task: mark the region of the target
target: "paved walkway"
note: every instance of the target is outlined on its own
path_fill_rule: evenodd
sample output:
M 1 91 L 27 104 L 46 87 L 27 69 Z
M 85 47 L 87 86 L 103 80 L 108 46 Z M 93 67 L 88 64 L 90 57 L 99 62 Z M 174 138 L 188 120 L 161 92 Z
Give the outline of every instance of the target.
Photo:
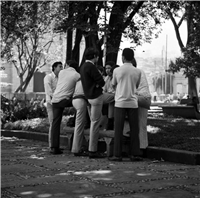
M 3 138 L 1 140 L 1 198 L 67 198 L 90 198 L 94 197 L 98 198 L 102 197 L 129 198 L 200 198 L 200 166 L 178 164 L 161 161 L 155 161 L 147 159 L 142 162 L 130 162 L 128 158 L 121 162 L 111 162 L 106 159 L 90 159 L 86 157 L 75 157 L 68 151 L 64 149 L 64 154 L 55 156 L 48 154 L 47 143 L 43 142 L 13 138 Z

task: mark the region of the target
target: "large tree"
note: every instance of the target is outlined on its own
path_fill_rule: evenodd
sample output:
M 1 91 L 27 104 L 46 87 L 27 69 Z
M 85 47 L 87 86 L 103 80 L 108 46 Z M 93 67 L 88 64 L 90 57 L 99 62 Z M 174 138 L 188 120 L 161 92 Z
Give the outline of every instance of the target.
M 196 1 L 184 1 L 182 2 L 170 2 L 164 3 L 164 10 L 167 14 L 171 21 L 172 21 L 178 42 L 182 53 L 182 57 L 177 58 L 175 62 L 171 61 L 170 65 L 170 71 L 174 73 L 179 71 L 183 71 L 184 75 L 188 78 L 188 93 L 191 98 L 198 95 L 197 93 L 196 78 L 200 76 L 200 36 L 199 38 L 200 32 L 200 2 Z M 180 28 L 184 20 L 187 24 L 187 40 L 185 45 L 181 37 L 181 33 Z M 179 22 L 175 19 L 179 17 Z
M 24 2 L 20 1 L 1 1 L 1 37 L 2 35 L 1 45 L 2 49 L 1 54 L 1 58 L 12 62 L 16 69 L 20 80 L 20 85 L 14 92 L 24 92 L 37 69 L 45 65 L 47 60 L 48 56 L 49 49 L 53 41 L 52 27 L 55 15 L 55 8 L 53 3 L 46 2 L 40 1 L 41 2 L 33 1 Z
M 68 33 L 68 37 L 72 38 L 70 33 L 69 35 L 69 30 L 73 29 L 75 33 L 76 31 L 74 46 L 72 49 L 72 54 L 67 53 L 67 58 L 71 58 L 79 61 L 78 59 L 80 42 L 83 36 L 85 39 L 85 44 L 87 48 L 91 46 L 99 50 L 100 52 L 99 64 L 102 64 L 103 49 L 102 48 L 105 34 L 107 39 L 106 46 L 106 50 L 107 54 L 106 59 L 116 62 L 119 49 L 122 39 L 122 35 L 130 38 L 133 43 L 134 41 L 135 46 L 139 45 L 143 42 L 150 42 L 154 35 L 158 33 L 154 34 L 153 30 L 160 26 L 161 13 L 156 8 L 156 2 L 130 1 L 112 1 L 108 3 L 100 1 L 92 1 L 90 2 L 61 2 L 60 6 L 61 12 L 60 13 L 61 20 L 57 24 L 56 31 L 63 31 Z M 102 14 L 101 10 L 106 10 L 107 14 L 107 18 L 106 25 L 104 23 L 104 14 Z M 72 45 L 69 45 L 68 48 L 72 48 Z

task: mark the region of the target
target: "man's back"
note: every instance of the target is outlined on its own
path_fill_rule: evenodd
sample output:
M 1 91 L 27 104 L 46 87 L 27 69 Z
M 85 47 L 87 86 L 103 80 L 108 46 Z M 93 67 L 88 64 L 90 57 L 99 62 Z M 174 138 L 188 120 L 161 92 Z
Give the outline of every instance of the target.
M 135 94 L 136 93 L 137 85 L 139 82 L 140 77 L 141 75 L 141 71 L 138 69 L 134 67 L 133 67 L 131 63 L 126 63 L 120 67 L 115 69 L 114 71 L 112 84 L 115 85 L 117 85 L 116 89 L 115 100 L 116 101 L 115 104 L 116 107 L 133 108 L 137 108 L 138 107 L 137 102 L 137 98 Z
M 60 71 L 59 75 L 56 89 L 53 95 L 53 97 L 52 102 L 55 103 L 59 102 L 64 99 L 67 98 L 69 99 L 72 95 L 74 91 L 76 83 L 80 77 L 80 75 L 74 68 L 70 67 L 69 67 L 65 69 L 61 71 Z
M 102 87 L 103 87 L 105 83 L 102 76 L 101 75 L 95 65 L 90 62 L 85 62 L 81 67 L 80 69 L 81 79 L 84 91 L 86 98 L 91 99 L 93 99 L 99 97 L 102 93 Z

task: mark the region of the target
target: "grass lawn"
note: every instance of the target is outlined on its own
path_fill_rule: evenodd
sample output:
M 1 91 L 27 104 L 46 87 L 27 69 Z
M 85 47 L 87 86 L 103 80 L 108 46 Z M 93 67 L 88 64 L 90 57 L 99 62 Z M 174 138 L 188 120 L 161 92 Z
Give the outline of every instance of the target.
M 148 120 L 148 126 L 152 126 L 155 127 L 154 130 L 148 130 L 148 134 L 149 146 L 154 146 L 168 148 L 178 149 L 190 151 L 200 152 L 200 120 L 196 120 L 177 118 L 161 118 L 163 117 L 157 118 L 149 117 Z
M 149 146 L 152 146 L 168 148 L 185 150 L 190 151 L 200 152 L 200 120 L 196 120 L 179 118 L 170 117 L 162 114 L 148 114 L 148 121 L 147 126 L 148 134 Z M 13 123 L 7 123 L 4 128 L 6 129 L 19 130 L 33 131 L 37 132 L 48 133 L 49 126 L 48 119 L 35 118 L 30 120 L 17 121 Z M 65 132 L 62 128 L 66 125 L 68 119 L 64 115 L 61 127 L 61 134 L 65 134 Z

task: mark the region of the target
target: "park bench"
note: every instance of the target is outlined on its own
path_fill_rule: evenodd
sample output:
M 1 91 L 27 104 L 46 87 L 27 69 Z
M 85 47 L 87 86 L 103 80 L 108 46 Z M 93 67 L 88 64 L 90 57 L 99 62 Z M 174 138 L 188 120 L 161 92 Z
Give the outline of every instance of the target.
M 109 157 L 113 155 L 114 137 L 114 130 L 105 130 L 105 126 L 103 126 L 100 128 L 99 135 L 99 141 L 101 141 L 105 142 L 106 146 L 106 152 L 108 157 Z M 74 131 L 74 127 L 63 126 L 63 131 L 65 131 L 65 135 L 67 136 L 68 141 L 69 149 L 71 149 L 73 138 Z M 129 135 L 127 133 L 129 130 L 129 125 L 127 121 L 125 121 L 124 132 L 124 137 L 128 137 Z M 88 142 L 89 138 L 89 128 L 84 130 L 84 137 L 87 142 Z M 123 151 L 126 152 L 128 151 L 128 146 L 126 141 L 123 141 Z
M 112 156 L 113 154 L 113 146 L 114 134 L 114 130 L 110 130 L 104 131 L 105 130 L 100 130 L 99 135 L 99 140 L 103 140 L 106 144 L 106 152 L 108 157 Z M 66 132 L 65 136 L 66 134 L 68 141 L 69 149 L 71 149 L 73 138 L 74 131 L 74 127 L 69 127 L 67 126 L 62 129 Z M 89 129 L 85 129 L 84 132 L 84 137 L 87 142 L 88 142 L 89 138 Z
M 163 113 L 165 113 L 169 115 L 179 116 L 185 118 L 196 119 L 200 119 L 200 112 L 198 111 L 197 110 L 194 106 L 190 105 L 187 105 L 193 101 L 190 99 L 182 99 L 180 102 L 180 104 L 172 105 L 165 105 L 161 106 L 163 111 Z
M 200 119 L 200 113 L 196 111 L 195 107 L 194 106 L 180 105 L 173 105 L 169 106 L 165 105 L 166 106 L 162 106 L 163 112 L 164 113 L 165 113 L 169 115 L 179 116 L 181 117 L 193 119 Z

